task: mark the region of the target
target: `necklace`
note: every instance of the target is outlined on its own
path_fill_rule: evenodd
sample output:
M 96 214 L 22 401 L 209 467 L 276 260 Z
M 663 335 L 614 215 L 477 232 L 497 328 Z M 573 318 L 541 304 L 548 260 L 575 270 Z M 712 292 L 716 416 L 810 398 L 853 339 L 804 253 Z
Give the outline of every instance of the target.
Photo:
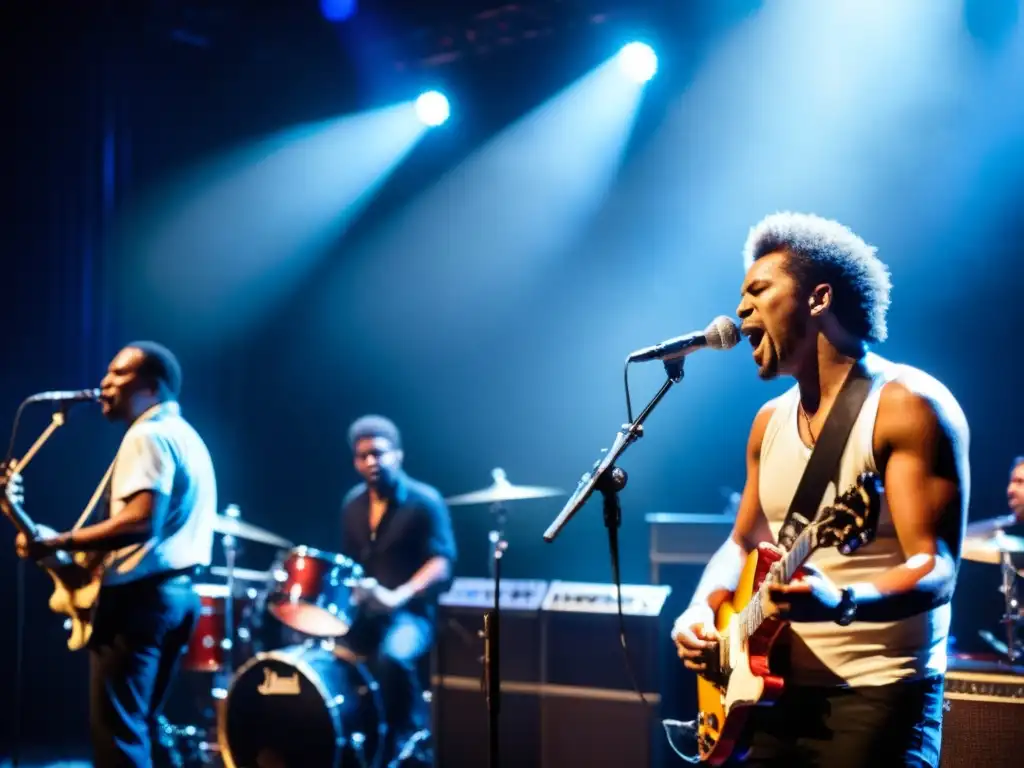
M 801 402 L 798 408 L 804 419 L 810 439 L 812 448 L 816 443 L 816 437 L 813 431 L 809 414 L 806 411 Z

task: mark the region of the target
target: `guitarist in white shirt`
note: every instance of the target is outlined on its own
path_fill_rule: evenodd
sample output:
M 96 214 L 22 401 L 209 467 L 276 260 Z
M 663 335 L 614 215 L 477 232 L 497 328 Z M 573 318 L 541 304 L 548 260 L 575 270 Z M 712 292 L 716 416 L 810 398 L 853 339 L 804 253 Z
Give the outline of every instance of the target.
M 59 551 L 91 553 L 92 563 L 104 571 L 88 649 L 90 657 L 90 720 L 96 768 L 152 766 L 151 739 L 156 718 L 198 616 L 199 600 L 192 587 L 191 572 L 211 561 L 216 503 L 216 483 L 212 461 L 200 436 L 181 416 L 178 400 L 182 378 L 179 364 L 169 349 L 152 342 L 135 342 L 115 355 L 101 384 L 103 412 L 108 419 L 128 425 L 110 475 L 108 518 L 66 533 L 42 532 L 32 541 L 19 534 L 15 545 L 20 556 L 39 560 Z
M 783 675 L 786 687 L 777 703 L 751 710 L 744 765 L 842 768 L 939 766 L 943 686 L 950 613 L 969 496 L 968 425 L 958 403 L 941 383 L 919 370 L 890 362 L 866 350 L 868 345 L 885 340 L 891 278 L 872 247 L 839 223 L 811 215 L 782 213 L 769 216 L 751 230 L 744 250 L 747 268 L 738 311 L 762 380 L 792 375 L 796 386 L 764 405 L 755 417 L 747 446 L 747 478 L 732 535 L 710 560 L 689 607 L 676 621 L 671 635 L 687 668 L 701 673 L 717 640 L 714 613 L 736 587 L 747 555 L 763 542 L 775 544 L 801 475 L 836 397 L 854 365 L 863 366 L 872 386 L 846 443 L 832 489 L 841 489 L 861 472 L 875 472 L 884 480 L 885 492 L 876 540 L 849 556 L 821 549 L 809 561 L 817 572 L 804 581 L 768 587 L 763 593 L 768 613 L 791 623 L 776 643 L 771 666 Z

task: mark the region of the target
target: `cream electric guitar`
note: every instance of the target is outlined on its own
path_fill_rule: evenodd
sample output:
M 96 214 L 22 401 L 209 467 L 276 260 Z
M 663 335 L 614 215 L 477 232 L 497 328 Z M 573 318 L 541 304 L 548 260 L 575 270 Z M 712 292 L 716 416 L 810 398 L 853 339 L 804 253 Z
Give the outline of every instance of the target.
M 48 573 L 55 585 L 48 604 L 52 611 L 66 616 L 70 627 L 70 635 L 67 642 L 68 648 L 73 651 L 83 648 L 88 642 L 92 634 L 94 612 L 102 580 L 102 569 L 98 567 L 90 568 L 86 565 L 90 559 L 88 553 L 73 553 L 60 551 L 36 563 Z M 0 507 L 18 531 L 31 540 L 37 537 L 39 527 L 26 513 L 22 507 L 23 497 L 23 486 L 20 476 L 9 468 L 4 468 L 0 478 Z

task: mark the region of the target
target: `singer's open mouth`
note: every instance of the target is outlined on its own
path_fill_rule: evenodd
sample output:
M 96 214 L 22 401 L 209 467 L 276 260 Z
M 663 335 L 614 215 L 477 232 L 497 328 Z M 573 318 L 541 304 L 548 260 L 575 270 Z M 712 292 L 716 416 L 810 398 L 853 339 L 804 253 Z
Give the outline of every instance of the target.
M 742 333 L 747 336 L 752 348 L 756 349 L 759 345 L 765 335 L 765 331 L 763 329 L 755 327 L 749 327 L 741 329 Z

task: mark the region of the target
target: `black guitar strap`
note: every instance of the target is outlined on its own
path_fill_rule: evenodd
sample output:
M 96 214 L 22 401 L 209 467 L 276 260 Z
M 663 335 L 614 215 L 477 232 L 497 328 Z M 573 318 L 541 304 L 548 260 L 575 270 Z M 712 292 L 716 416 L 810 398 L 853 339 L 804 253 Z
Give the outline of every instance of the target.
M 796 539 L 817 513 L 829 480 L 835 477 L 841 458 L 854 424 L 871 389 L 872 379 L 859 361 L 851 369 L 828 415 L 791 502 L 785 521 L 779 533 L 779 545 L 789 551 Z M 804 517 L 806 513 L 812 513 L 812 518 Z

